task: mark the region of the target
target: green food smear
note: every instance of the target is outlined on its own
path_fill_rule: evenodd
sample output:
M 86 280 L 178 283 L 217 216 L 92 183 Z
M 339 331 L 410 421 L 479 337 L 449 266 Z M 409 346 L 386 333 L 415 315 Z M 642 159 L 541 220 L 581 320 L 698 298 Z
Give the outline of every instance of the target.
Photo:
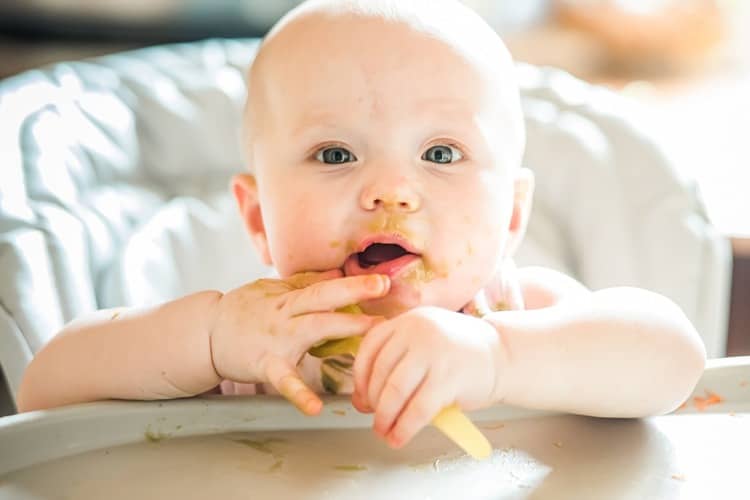
M 286 441 L 284 439 L 276 438 L 267 438 L 263 439 L 256 440 L 250 439 L 233 439 L 234 442 L 248 446 L 262 453 L 270 454 L 276 456 L 277 454 L 270 446 L 274 443 L 281 443 Z
M 275 472 L 279 470 L 280 470 L 283 465 L 283 460 L 279 459 L 273 464 L 269 467 L 268 472 Z
M 161 441 L 172 436 L 166 433 L 162 433 L 158 431 L 151 430 L 151 425 L 149 424 L 144 432 L 144 436 L 148 442 L 153 443 L 157 443 Z
M 367 470 L 367 467 L 363 465 L 336 465 L 333 469 L 344 471 L 350 471 L 348 472 L 357 471 L 362 471 Z

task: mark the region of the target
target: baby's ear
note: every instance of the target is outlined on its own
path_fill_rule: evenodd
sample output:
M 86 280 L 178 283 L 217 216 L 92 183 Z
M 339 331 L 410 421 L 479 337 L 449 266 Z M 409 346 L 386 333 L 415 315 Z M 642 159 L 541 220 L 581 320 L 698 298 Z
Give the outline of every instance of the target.
M 505 257 L 513 257 L 521 243 L 525 234 L 532 206 L 534 187 L 534 176 L 532 171 L 527 168 L 521 168 L 517 171 L 514 183 L 514 194 L 513 211 L 510 219 L 509 230 L 509 238 L 505 253 Z
M 272 261 L 269 250 L 267 237 L 263 221 L 258 193 L 257 183 L 254 176 L 250 174 L 238 174 L 232 177 L 231 187 L 239 209 L 240 215 L 251 238 L 261 258 L 266 265 L 272 265 Z

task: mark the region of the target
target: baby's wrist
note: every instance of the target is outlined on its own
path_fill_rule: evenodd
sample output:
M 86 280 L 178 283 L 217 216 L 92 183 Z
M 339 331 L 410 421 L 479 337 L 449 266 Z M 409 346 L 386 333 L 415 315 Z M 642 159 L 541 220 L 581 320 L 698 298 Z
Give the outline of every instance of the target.
M 203 317 L 207 319 L 204 330 L 208 346 L 208 352 L 210 361 L 210 365 L 217 379 L 224 379 L 219 373 L 216 367 L 216 363 L 214 357 L 214 346 L 213 342 L 215 329 L 217 324 L 220 312 L 221 301 L 224 296 L 223 292 L 215 291 L 201 292 L 208 295 L 206 298 L 206 311 Z
M 482 319 L 482 321 L 488 324 L 492 329 L 493 333 L 496 337 L 496 341 L 491 344 L 491 352 L 493 371 L 493 381 L 492 388 L 490 392 L 490 404 L 497 404 L 505 401 L 515 377 L 511 375 L 512 367 L 512 362 L 504 332 L 499 331 L 493 323 Z

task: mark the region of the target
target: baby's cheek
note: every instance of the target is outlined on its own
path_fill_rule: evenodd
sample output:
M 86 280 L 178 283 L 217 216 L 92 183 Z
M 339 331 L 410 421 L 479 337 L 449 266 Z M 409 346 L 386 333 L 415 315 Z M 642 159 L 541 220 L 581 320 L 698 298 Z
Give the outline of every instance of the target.
M 325 271 L 341 267 L 343 263 L 346 243 L 329 234 L 325 234 L 314 225 L 303 220 L 287 221 L 285 231 L 277 236 L 275 252 L 275 266 L 281 276 L 288 276 L 299 272 L 314 271 Z
M 456 307 L 460 308 L 473 299 L 476 294 L 495 273 L 502 260 L 502 240 L 498 227 L 479 220 L 473 229 L 467 226 L 462 238 L 454 238 L 453 243 L 451 265 L 448 270 L 444 293 L 450 295 Z

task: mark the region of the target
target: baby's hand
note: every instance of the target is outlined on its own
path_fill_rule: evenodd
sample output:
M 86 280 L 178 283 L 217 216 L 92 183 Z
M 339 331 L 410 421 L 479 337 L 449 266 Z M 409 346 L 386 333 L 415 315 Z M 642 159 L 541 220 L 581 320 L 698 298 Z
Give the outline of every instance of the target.
M 492 325 L 482 319 L 436 307 L 418 307 L 377 325 L 364 337 L 354 364 L 355 387 L 352 402 L 361 411 L 375 411 L 374 431 L 394 447 L 401 447 L 409 441 L 446 406 L 456 403 L 463 409 L 469 410 L 491 405 L 498 397 L 497 382 L 505 365 L 505 354 L 497 332 Z
M 323 404 L 318 396 L 308 388 L 299 375 L 296 366 L 306 351 L 315 344 L 324 340 L 363 334 L 383 318 L 373 316 L 332 312 L 337 308 L 386 295 L 390 285 L 388 278 L 378 275 L 343 277 L 340 269 L 321 273 L 302 273 L 285 280 L 262 279 L 236 289 L 224 295 L 217 304 L 216 318 L 210 336 L 212 359 L 216 372 L 220 377 L 238 382 L 251 383 L 269 382 L 304 413 L 311 415 L 318 414 Z

